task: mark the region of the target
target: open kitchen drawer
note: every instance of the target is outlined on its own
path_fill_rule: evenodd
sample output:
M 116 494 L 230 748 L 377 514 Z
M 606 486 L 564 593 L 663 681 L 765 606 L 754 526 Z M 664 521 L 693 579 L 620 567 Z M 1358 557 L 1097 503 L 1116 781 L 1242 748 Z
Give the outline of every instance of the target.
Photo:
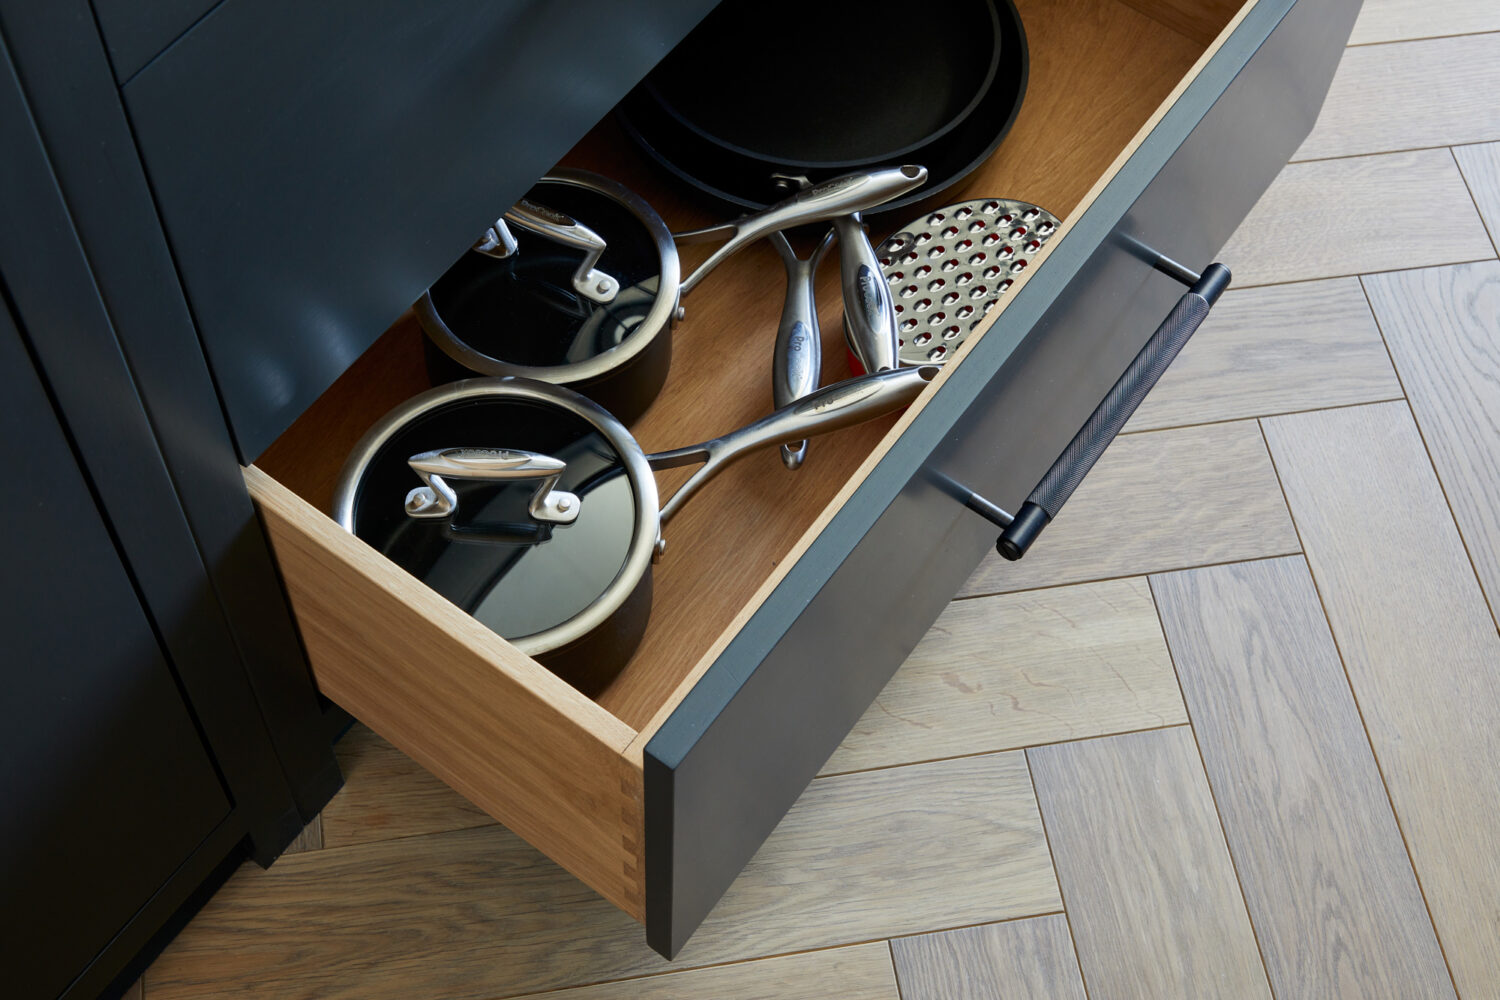
M 1358 0 L 1261 0 L 1244 5 L 1166 0 L 1020 0 L 1032 61 L 1030 89 L 1014 129 L 987 166 L 949 199 L 1002 195 L 1036 202 L 1065 217 L 1063 229 L 993 317 L 904 415 L 814 440 L 805 468 L 789 474 L 771 451 L 734 467 L 690 504 L 668 529 L 650 627 L 641 648 L 612 685 L 590 700 L 343 530 L 325 515 L 338 469 L 358 436 L 388 408 L 427 386 L 417 325 L 409 316 L 392 328 L 244 474 L 265 521 L 318 684 L 329 697 L 640 921 L 657 950 L 675 953 L 808 783 L 992 543 L 996 532 L 936 485 L 942 473 L 1015 510 L 1181 294 L 1181 287 L 1149 265 L 1142 244 L 1199 270 L 1208 263 L 1311 127 L 1358 7 Z M 779 259 L 762 247 L 738 256 L 695 292 L 675 336 L 673 369 L 662 396 L 632 430 L 648 450 L 686 444 L 745 423 L 769 409 L 768 363 L 784 281 Z M 644 194 L 675 230 L 709 220 L 649 169 L 606 121 L 563 161 L 600 170 Z M 819 274 L 828 381 L 843 374 L 836 267 Z M 908 214 L 871 225 L 876 240 Z

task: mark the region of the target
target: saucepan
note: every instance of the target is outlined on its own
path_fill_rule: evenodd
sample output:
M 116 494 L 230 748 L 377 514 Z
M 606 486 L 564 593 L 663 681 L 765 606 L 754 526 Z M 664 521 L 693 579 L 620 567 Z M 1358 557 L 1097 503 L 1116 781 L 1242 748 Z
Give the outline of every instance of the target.
M 664 526 L 715 474 L 750 452 L 845 427 L 906 407 L 938 372 L 938 366 L 922 366 L 866 375 L 820 389 L 752 424 L 700 444 L 647 455 L 618 419 L 576 391 L 541 381 L 512 377 L 471 379 L 440 386 L 411 399 L 382 418 L 357 445 L 340 474 L 332 512 L 337 521 L 519 648 L 588 694 L 606 685 L 635 651 L 645 630 L 651 606 L 651 566 L 665 552 Z M 701 466 L 661 507 L 653 472 L 702 462 Z
M 438 381 L 470 375 L 520 376 L 568 386 L 585 394 L 628 423 L 648 408 L 664 383 L 670 363 L 672 326 L 683 316 L 682 299 L 719 264 L 749 244 L 772 233 L 808 223 L 844 218 L 912 190 L 926 179 L 926 170 L 915 165 L 851 174 L 800 190 L 773 206 L 731 222 L 673 235 L 648 203 L 618 183 L 589 172 L 565 169 L 544 178 L 417 301 L 415 311 L 429 338 L 428 365 Z M 723 241 L 687 278 L 680 277 L 678 244 Z M 875 259 L 866 234 L 857 223 L 840 223 L 862 261 Z M 859 291 L 853 284 L 844 293 L 851 300 Z

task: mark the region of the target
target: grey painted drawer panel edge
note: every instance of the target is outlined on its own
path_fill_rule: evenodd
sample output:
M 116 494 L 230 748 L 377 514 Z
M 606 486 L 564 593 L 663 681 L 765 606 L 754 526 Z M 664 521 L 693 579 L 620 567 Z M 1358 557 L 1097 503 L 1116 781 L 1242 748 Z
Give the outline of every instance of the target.
M 1118 235 L 1125 233 L 1197 268 L 1209 262 L 1311 128 L 1360 2 L 1264 0 L 1246 18 L 970 355 L 645 747 L 647 940 L 663 954 L 675 954 L 826 760 L 991 545 L 997 532 L 933 486 L 924 470 L 940 470 L 1014 510 L 1183 291 L 1128 253 Z M 880 592 L 868 592 L 869 579 L 882 580 Z

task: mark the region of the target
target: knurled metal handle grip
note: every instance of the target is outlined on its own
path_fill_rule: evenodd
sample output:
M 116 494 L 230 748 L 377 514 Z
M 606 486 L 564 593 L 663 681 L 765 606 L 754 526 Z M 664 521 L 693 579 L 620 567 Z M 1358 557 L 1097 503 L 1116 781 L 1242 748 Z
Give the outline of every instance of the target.
M 1210 264 L 1173 308 L 1028 497 L 1016 515 L 997 540 L 997 551 L 1008 560 L 1020 559 L 1062 507 L 1199 327 L 1231 279 L 1229 270 L 1220 263 Z

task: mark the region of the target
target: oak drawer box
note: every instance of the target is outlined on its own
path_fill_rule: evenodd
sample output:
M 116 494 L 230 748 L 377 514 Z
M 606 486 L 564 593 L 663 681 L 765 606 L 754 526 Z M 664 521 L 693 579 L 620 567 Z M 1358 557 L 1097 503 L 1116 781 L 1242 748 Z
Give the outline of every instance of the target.
M 586 698 L 340 528 L 325 515 L 336 473 L 357 436 L 389 407 L 425 387 L 417 325 L 408 317 L 390 330 L 244 474 L 268 529 L 317 682 L 329 697 L 640 921 L 655 948 L 670 955 L 681 946 L 992 544 L 996 532 L 933 485 L 941 472 L 1013 509 L 1053 461 L 1182 291 L 1143 259 L 1142 244 L 1198 269 L 1210 261 L 1310 128 L 1357 10 L 1357 0 L 1182 4 L 1166 0 L 1021 0 L 1032 60 L 1029 92 L 1014 128 L 991 161 L 952 198 L 1010 195 L 1044 205 L 1066 220 L 1043 258 L 905 415 L 814 440 L 806 467 L 789 474 L 771 453 L 739 464 L 708 488 L 670 526 L 646 640 L 616 681 L 595 699 Z M 632 430 L 648 450 L 685 444 L 745 423 L 770 408 L 766 361 L 784 282 L 778 258 L 762 247 L 727 264 L 689 300 L 665 392 Z M 707 218 L 636 157 L 606 121 L 563 161 L 599 169 L 641 193 L 678 229 Z M 830 379 L 841 375 L 836 267 L 823 270 L 819 287 Z

